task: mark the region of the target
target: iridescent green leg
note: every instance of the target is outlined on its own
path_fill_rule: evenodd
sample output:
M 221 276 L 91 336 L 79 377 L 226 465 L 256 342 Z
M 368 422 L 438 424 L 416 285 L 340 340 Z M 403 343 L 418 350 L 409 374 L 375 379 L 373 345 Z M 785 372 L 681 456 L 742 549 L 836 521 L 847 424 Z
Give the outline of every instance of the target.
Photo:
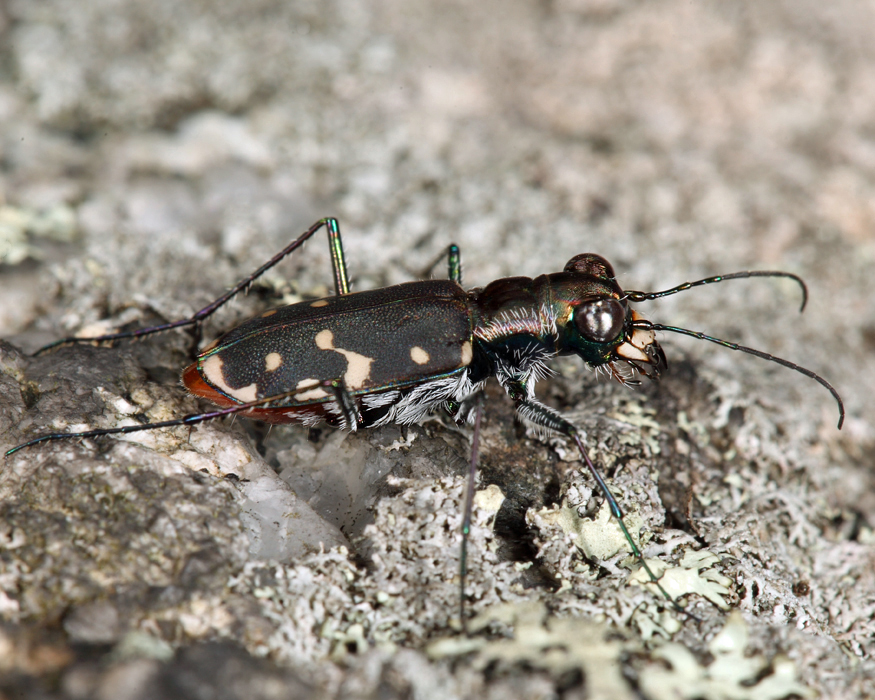
M 462 273 L 460 251 L 459 245 L 451 244 L 448 248 L 447 252 L 448 264 L 448 279 L 456 282 L 461 285 L 462 283 Z
M 429 278 L 445 255 L 447 259 L 448 279 L 462 285 L 462 271 L 460 249 L 458 245 L 454 244 L 450 244 L 445 252 L 436 258 L 425 268 L 421 272 L 419 277 L 424 278 Z
M 628 543 L 633 555 L 665 598 L 676 611 L 695 619 L 693 615 L 683 609 L 667 592 L 649 566 L 624 523 L 624 513 L 601 474 L 589 457 L 578 429 L 569 421 L 553 410 L 529 397 L 526 386 L 522 381 L 507 379 L 501 383 L 515 404 L 518 412 L 525 420 L 564 435 L 573 440 L 578 449 L 585 464 L 609 506 L 612 514 Z

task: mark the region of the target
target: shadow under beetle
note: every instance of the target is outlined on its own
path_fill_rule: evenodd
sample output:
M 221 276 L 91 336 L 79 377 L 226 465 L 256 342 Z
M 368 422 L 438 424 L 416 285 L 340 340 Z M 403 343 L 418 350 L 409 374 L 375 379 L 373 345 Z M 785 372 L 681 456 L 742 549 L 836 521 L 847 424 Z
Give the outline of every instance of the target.
M 654 332 L 667 331 L 688 335 L 775 362 L 810 377 L 828 389 L 838 404 L 840 429 L 845 413 L 839 393 L 822 377 L 791 362 L 760 351 L 686 329 L 648 322 L 628 304 L 656 299 L 699 286 L 737 278 L 784 277 L 796 280 L 803 292 L 802 310 L 807 300 L 807 287 L 798 275 L 776 271 L 750 271 L 710 277 L 652 294 L 620 289 L 610 263 L 596 254 L 575 255 L 561 272 L 530 278 L 512 276 L 466 292 L 461 286 L 460 250 L 453 244 L 448 249 L 449 279 L 412 282 L 351 294 L 337 219 L 322 219 L 248 277 L 192 317 L 149 328 L 91 338 L 65 338 L 40 349 L 39 353 L 64 344 L 129 339 L 200 323 L 324 227 L 328 233 L 336 295 L 271 309 L 243 323 L 204 348 L 181 376 L 188 391 L 221 407 L 217 410 L 162 422 L 80 432 L 44 434 L 6 452 L 7 457 L 26 447 L 58 439 L 92 437 L 198 423 L 236 413 L 273 423 L 298 422 L 311 426 L 321 422 L 352 430 L 394 423 L 415 423 L 437 408 L 445 409 L 457 422 L 474 422 L 474 438 L 462 534 L 461 575 L 463 626 L 467 542 L 470 526 L 483 388 L 486 379 L 495 377 L 525 421 L 571 438 L 605 498 L 634 555 L 671 605 L 683 611 L 658 582 L 624 523 L 622 509 L 588 455 L 578 429 L 562 415 L 535 399 L 534 384 L 550 372 L 545 363 L 554 356 L 577 354 L 591 368 L 604 370 L 623 384 L 633 384 L 637 373 L 657 380 L 668 364 Z

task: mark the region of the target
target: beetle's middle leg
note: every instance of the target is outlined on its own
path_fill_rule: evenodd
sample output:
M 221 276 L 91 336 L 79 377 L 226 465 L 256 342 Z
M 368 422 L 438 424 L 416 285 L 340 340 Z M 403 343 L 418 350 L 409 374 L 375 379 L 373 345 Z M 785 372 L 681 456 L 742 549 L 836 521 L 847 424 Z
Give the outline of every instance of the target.
M 479 448 L 480 430 L 484 399 L 484 392 L 480 390 L 460 402 L 455 418 L 464 410 L 467 416 L 474 410 L 474 423 L 470 461 L 461 532 L 460 565 L 460 620 L 464 633 L 468 633 L 465 605 L 465 589 L 468 570 L 467 565 L 467 554 L 473 511 L 473 503 L 476 484 L 476 476 L 479 458 Z
M 198 326 L 218 309 L 235 296 L 246 289 L 258 278 L 304 244 L 307 240 L 324 227 L 327 231 L 332 262 L 335 290 L 338 296 L 348 294 L 350 290 L 346 265 L 339 225 L 335 218 L 329 217 L 320 220 L 254 272 L 243 279 L 227 292 L 188 318 L 138 330 L 85 338 L 71 337 L 60 339 L 39 349 L 33 354 L 38 355 L 58 346 L 79 343 L 109 342 L 126 339 L 134 339 L 176 328 L 188 326 Z
M 448 265 L 448 279 L 452 280 L 461 285 L 462 281 L 461 255 L 459 246 L 455 244 L 450 244 L 447 251 Z
M 421 272 L 420 277 L 425 278 L 429 277 L 433 271 L 446 255 L 447 261 L 448 279 L 455 282 L 460 285 L 462 284 L 462 273 L 460 247 L 455 244 L 450 244 L 445 253 L 443 253 L 435 259 Z

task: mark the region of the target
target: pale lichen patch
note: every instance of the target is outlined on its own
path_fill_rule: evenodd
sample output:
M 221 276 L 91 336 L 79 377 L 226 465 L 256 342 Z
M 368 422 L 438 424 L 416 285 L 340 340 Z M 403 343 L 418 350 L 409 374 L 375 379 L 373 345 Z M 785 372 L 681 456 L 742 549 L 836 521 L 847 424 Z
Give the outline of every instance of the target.
M 631 700 L 637 696 L 622 675 L 621 656 L 627 652 L 626 644 L 615 637 L 608 626 L 587 620 L 568 618 L 563 619 L 549 617 L 543 603 L 508 603 L 487 608 L 468 624 L 472 631 L 496 623 L 506 625 L 514 630 L 509 638 L 482 641 L 466 638 L 442 639 L 429 645 L 427 652 L 431 658 L 446 658 L 473 653 L 472 664 L 475 669 L 490 669 L 499 673 L 506 673 L 520 667 L 538 668 L 558 677 L 578 668 L 584 673 L 588 697 Z
M 590 559 L 606 560 L 623 551 L 632 552 L 628 541 L 611 513 L 607 503 L 603 504 L 595 520 L 579 516 L 578 507 L 563 503 L 562 507 L 551 509 L 542 509 L 532 516 L 533 521 L 539 519 L 545 524 L 557 526 L 570 537 L 573 543 Z M 637 540 L 637 534 L 643 526 L 643 519 L 636 513 L 628 513 L 625 518 L 625 523 L 632 537 Z
M 730 593 L 731 580 L 711 567 L 721 562 L 720 558 L 706 550 L 694 551 L 687 551 L 678 566 L 671 566 L 661 560 L 647 560 L 648 565 L 656 576 L 667 593 L 674 599 L 693 593 L 699 594 L 724 611 L 730 608 L 726 598 Z M 653 587 L 648 574 L 642 567 L 630 576 L 628 583 Z
M 654 650 L 653 654 L 660 662 L 650 664 L 640 672 L 640 688 L 646 689 L 647 695 L 655 700 L 706 698 L 731 698 L 735 700 L 775 700 L 788 697 L 812 698 L 817 694 L 796 680 L 796 669 L 793 662 L 780 654 L 768 661 L 764 655 L 746 656 L 748 627 L 739 612 L 735 611 L 729 615 L 726 624 L 708 646 L 714 660 L 704 667 L 689 649 L 679 643 L 667 643 Z

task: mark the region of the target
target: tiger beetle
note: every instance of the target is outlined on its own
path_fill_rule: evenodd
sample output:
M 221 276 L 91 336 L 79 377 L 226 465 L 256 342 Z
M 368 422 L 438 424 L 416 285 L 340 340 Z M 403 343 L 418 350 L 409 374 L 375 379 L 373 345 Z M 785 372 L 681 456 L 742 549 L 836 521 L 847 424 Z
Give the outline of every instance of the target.
M 567 418 L 535 399 L 534 384 L 549 373 L 545 362 L 556 356 L 577 354 L 591 368 L 604 371 L 624 385 L 636 384 L 636 373 L 656 381 L 668 365 L 654 332 L 661 331 L 684 334 L 783 365 L 817 381 L 830 392 L 839 406 L 839 429 L 844 419 L 843 401 L 831 384 L 814 372 L 773 355 L 684 328 L 648 322 L 629 303 L 654 300 L 696 287 L 739 278 L 778 277 L 790 278 L 801 286 L 804 310 L 808 291 L 800 276 L 781 271 L 750 271 L 714 276 L 653 293 L 622 290 L 608 261 L 595 254 L 575 255 L 562 271 L 532 278 L 508 277 L 469 291 L 462 289 L 460 249 L 452 244 L 447 250 L 449 279 L 418 281 L 352 294 L 337 219 L 325 217 L 249 276 L 190 318 L 138 330 L 88 338 L 64 338 L 40 349 L 37 354 L 65 344 L 117 341 L 199 324 L 324 227 L 328 233 L 336 295 L 274 308 L 239 325 L 200 351 L 181 377 L 188 392 L 217 404 L 218 409 L 167 421 L 71 433 L 44 434 L 5 452 L 7 457 L 26 447 L 53 440 L 91 437 L 194 424 L 237 413 L 272 423 L 298 422 L 310 426 L 323 422 L 346 430 L 418 422 L 439 407 L 460 423 L 475 423 L 463 524 L 460 567 L 461 621 L 465 626 L 465 582 L 484 382 L 495 376 L 525 422 L 566 436 L 574 443 L 636 559 L 675 610 L 685 612 L 660 584 L 623 521 L 623 511 L 587 452 L 580 431 Z

